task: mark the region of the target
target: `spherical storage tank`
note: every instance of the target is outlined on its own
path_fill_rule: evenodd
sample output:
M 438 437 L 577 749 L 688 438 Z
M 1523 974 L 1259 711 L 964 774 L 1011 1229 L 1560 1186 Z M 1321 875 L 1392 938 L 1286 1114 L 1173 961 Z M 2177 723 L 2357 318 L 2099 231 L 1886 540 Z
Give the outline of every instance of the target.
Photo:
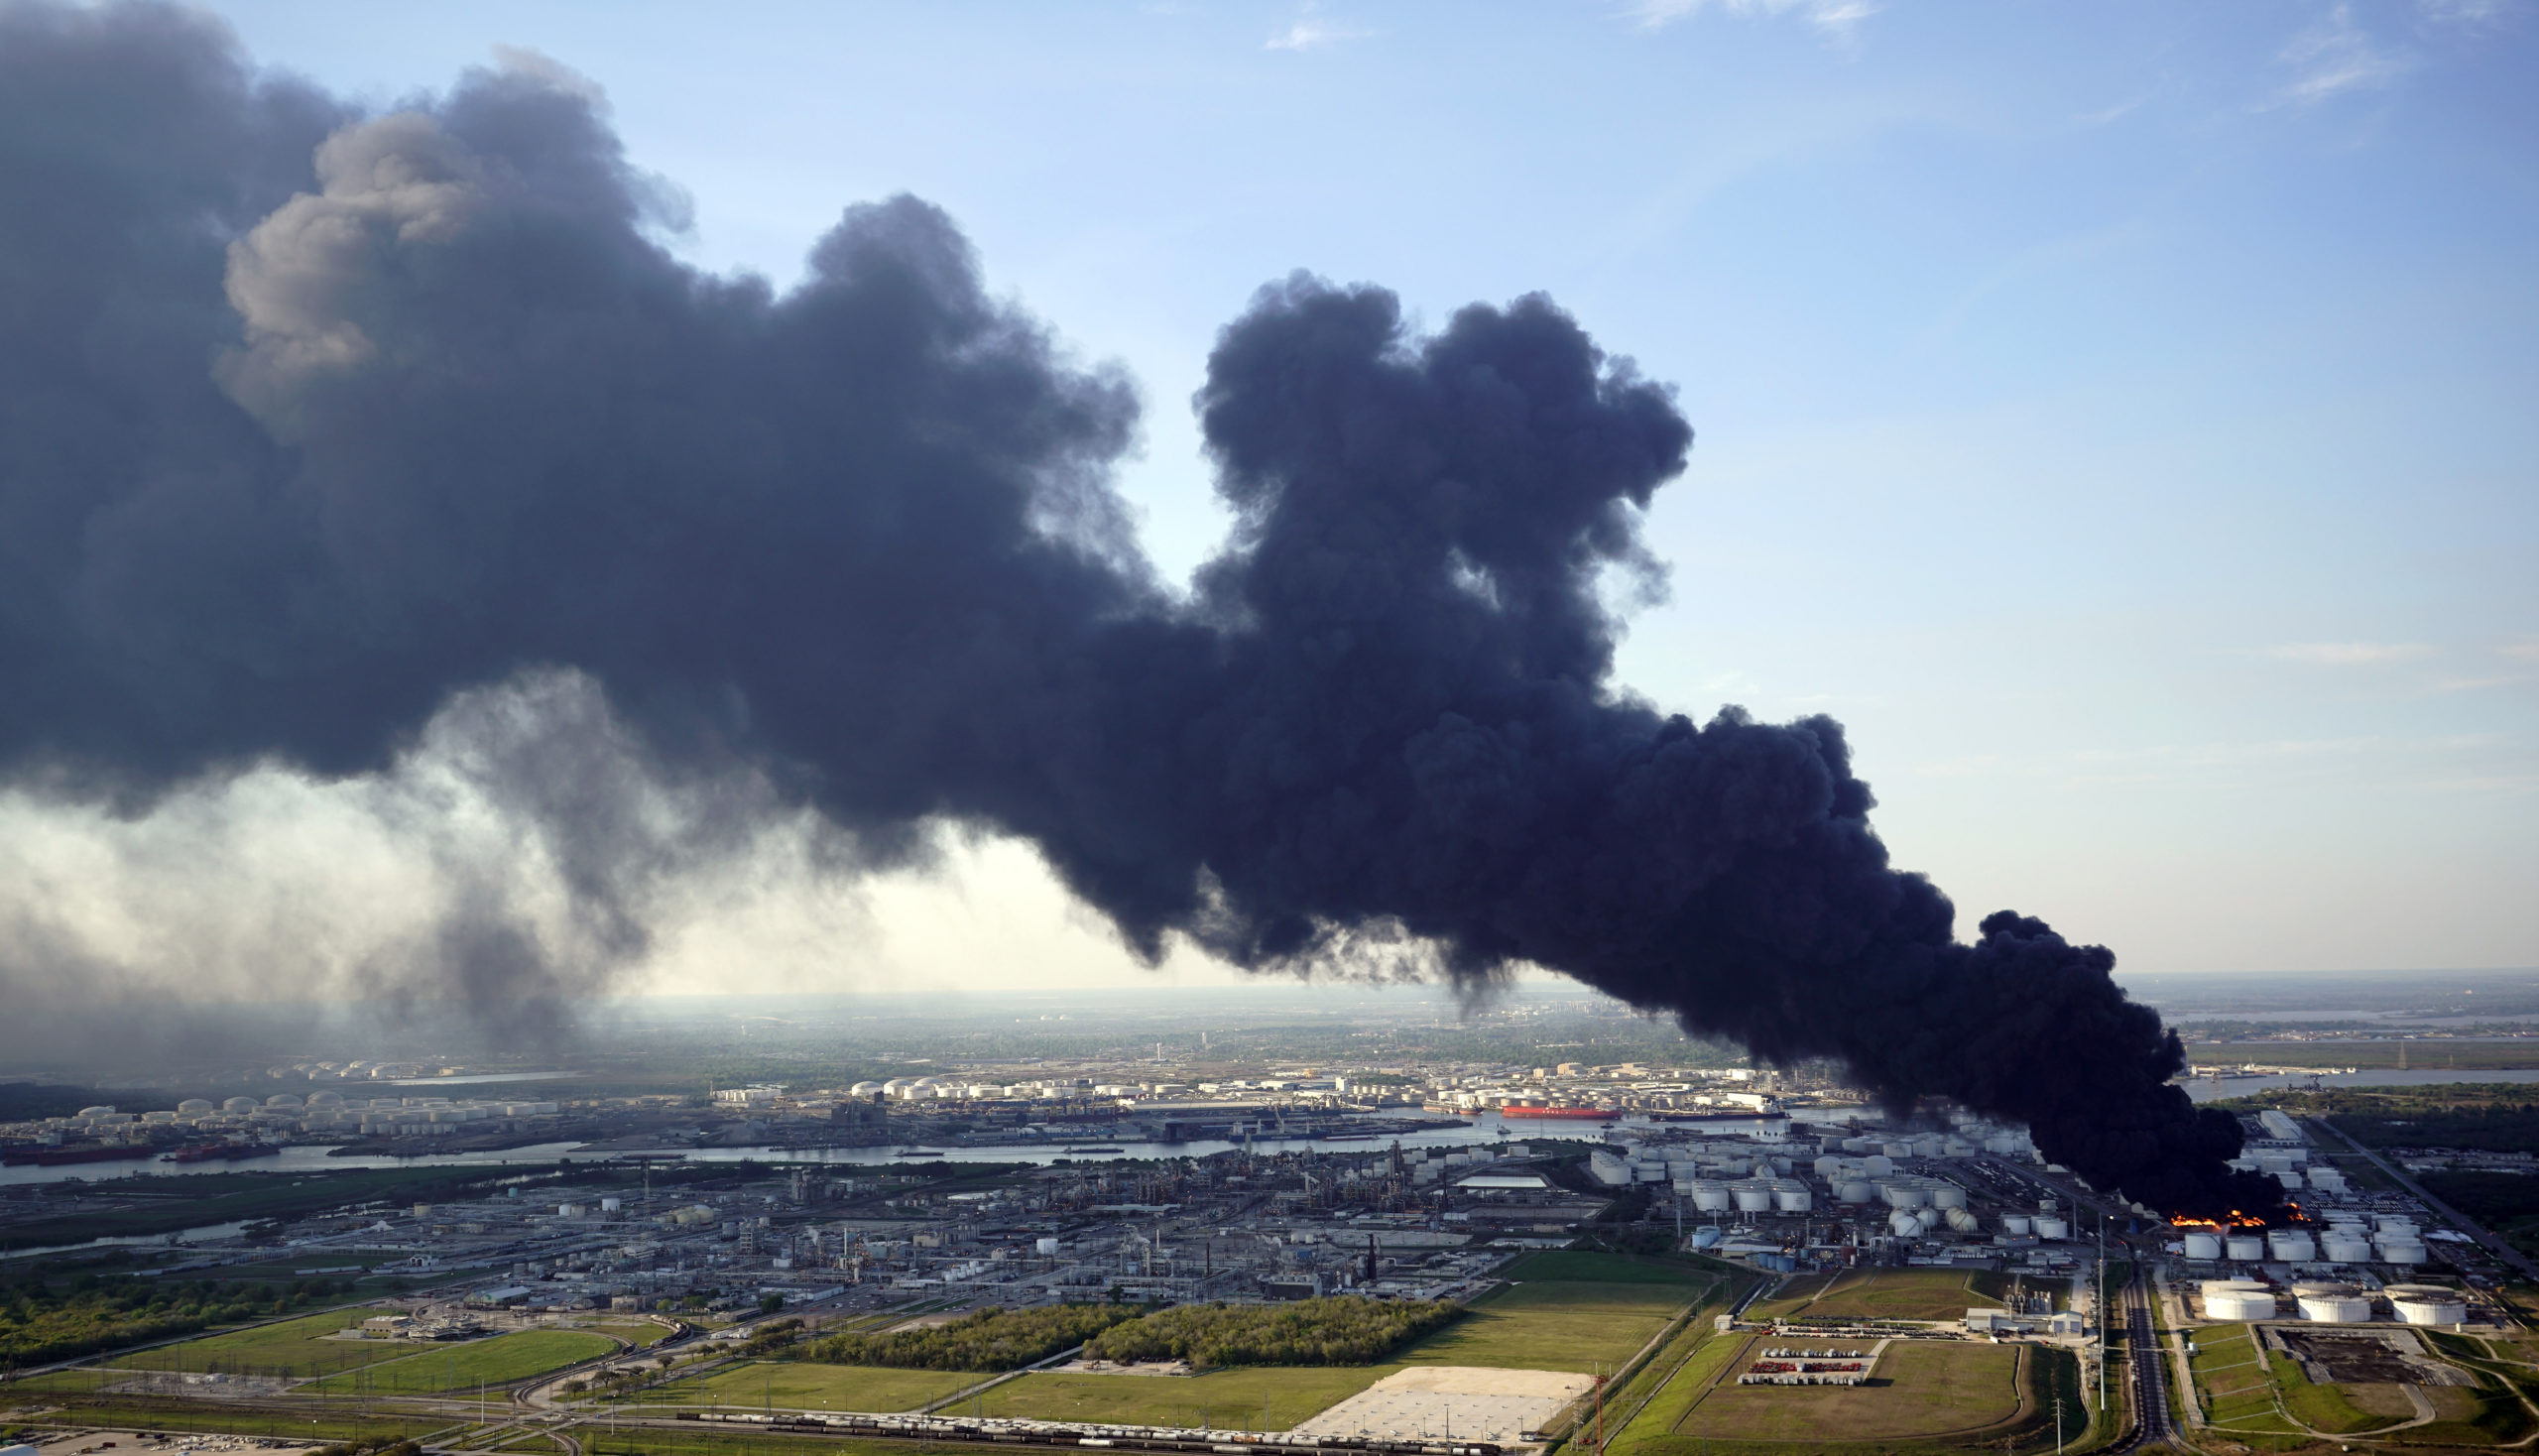
M 2004 1234 L 2015 1236 L 2029 1235 L 2032 1231 L 2032 1221 L 2029 1216 L 2020 1214 L 2004 1214 L 2001 1220 L 2001 1227 Z
M 2259 1261 L 2265 1258 L 2266 1250 L 2265 1239 L 2256 1235 L 2236 1235 L 2228 1236 L 2226 1244 L 2228 1257 L 2236 1261 Z
M 1945 1209 L 1945 1217 L 1949 1227 L 1958 1232 L 1971 1234 L 1978 1230 L 1979 1222 L 1976 1215 L 1962 1205 Z
M 1900 1208 L 1892 1211 L 1889 1216 L 1890 1229 L 1897 1237 L 1914 1237 L 1923 1232 L 1925 1227 L 1915 1213 Z
M 2467 1303 L 2456 1291 L 2439 1285 L 2401 1285 L 2386 1286 L 2393 1308 L 2399 1320 L 2412 1325 L 2458 1325 L 2467 1319 Z
M 2221 1237 L 2218 1233 L 2190 1232 L 2185 1235 L 2185 1258 L 2195 1261 L 2217 1261 L 2222 1258 L 2224 1245 Z
M 2034 1221 L 2034 1229 L 2039 1240 L 2060 1241 L 2069 1237 L 2069 1226 L 2067 1221 L 2059 1217 L 2050 1217 L 2040 1216 Z

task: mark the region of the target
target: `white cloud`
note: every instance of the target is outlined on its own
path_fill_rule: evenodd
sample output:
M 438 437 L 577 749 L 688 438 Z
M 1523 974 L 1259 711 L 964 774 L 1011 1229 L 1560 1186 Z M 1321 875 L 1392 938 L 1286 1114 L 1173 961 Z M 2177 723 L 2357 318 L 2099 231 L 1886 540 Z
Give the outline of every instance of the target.
M 2417 11 L 2429 23 L 2477 27 L 2499 22 L 2519 8 L 2514 0 L 2418 0 Z
M 2268 650 L 2267 655 L 2283 661 L 2330 667 L 2373 666 L 2426 657 L 2435 652 L 2431 646 L 2420 644 L 2351 642 L 2347 643 L 2318 643 L 2281 645 Z
M 1874 0 L 1632 0 L 1624 10 L 1640 29 L 1653 31 L 1713 9 L 1740 16 L 1773 16 L 1793 13 L 1830 38 L 1849 41 L 1861 24 L 1882 7 Z
M 1336 25 L 1319 17 L 1318 7 L 1309 7 L 1284 31 L 1265 42 L 1265 49 L 1290 51 L 1312 50 L 1367 37 L 1371 32 Z
M 2539 637 L 2530 637 L 2507 644 L 2498 649 L 2501 656 L 2518 661 L 2539 663 Z
M 2413 57 L 2380 48 L 2355 21 L 2350 5 L 2337 4 L 2316 24 L 2296 35 L 2280 54 L 2279 61 L 2295 72 L 2297 77 L 2277 92 L 2274 104 L 2314 104 L 2351 92 L 2383 87 L 2414 66 Z

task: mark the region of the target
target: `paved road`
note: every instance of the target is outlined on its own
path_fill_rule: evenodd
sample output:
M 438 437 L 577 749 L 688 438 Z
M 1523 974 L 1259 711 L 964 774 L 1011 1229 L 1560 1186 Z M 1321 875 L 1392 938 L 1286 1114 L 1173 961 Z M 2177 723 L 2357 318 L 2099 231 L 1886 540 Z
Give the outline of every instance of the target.
M 2326 1117 L 2309 1118 L 2329 1131 L 2433 1210 L 2454 1222 L 2506 1264 L 2534 1281 L 2539 1281 L 2539 1266 L 2477 1222 L 2463 1215 L 2427 1191 L 2411 1176 L 2353 1139 Z

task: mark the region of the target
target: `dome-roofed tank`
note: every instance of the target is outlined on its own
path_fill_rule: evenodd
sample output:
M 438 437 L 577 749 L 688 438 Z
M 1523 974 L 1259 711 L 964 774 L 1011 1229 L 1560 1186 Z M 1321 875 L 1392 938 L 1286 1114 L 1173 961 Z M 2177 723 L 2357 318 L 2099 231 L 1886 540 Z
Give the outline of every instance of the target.
M 176 1110 L 181 1116 L 197 1116 L 211 1114 L 217 1110 L 215 1104 L 207 1099 L 193 1098 L 181 1101 Z
M 236 1114 L 250 1113 L 256 1111 L 260 1105 L 255 1098 L 244 1096 L 234 1096 L 225 1100 L 222 1105 L 222 1110 L 227 1113 Z

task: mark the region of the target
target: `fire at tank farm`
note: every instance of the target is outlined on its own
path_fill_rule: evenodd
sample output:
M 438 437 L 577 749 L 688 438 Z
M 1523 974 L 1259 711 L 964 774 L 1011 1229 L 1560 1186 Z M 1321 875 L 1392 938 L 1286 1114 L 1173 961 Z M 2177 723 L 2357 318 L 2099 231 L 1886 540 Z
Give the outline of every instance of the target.
M 2109 1332 L 2153 1309 L 2172 1330 L 2183 1405 L 2218 1432 L 2262 1432 L 2236 1372 L 2277 1352 L 2341 1391 L 2413 1390 L 2437 1411 L 2479 1400 L 2482 1378 L 2446 1339 L 2519 1339 L 2494 1255 L 2323 1127 L 2276 1113 L 2242 1115 L 2240 1171 L 2269 1175 L 2294 1212 L 2278 1222 L 2175 1223 L 2107 1196 L 2039 1156 L 2024 1132 L 1942 1106 L 1899 1124 L 1840 1092 L 1767 1072 L 1663 1074 L 1637 1066 L 1429 1074 L 1350 1105 L 1330 1089 L 1107 1080 L 1121 1141 L 964 1148 L 765 1147 L 737 1159 L 590 1147 L 568 1161 L 341 1170 L 343 1200 L 152 1244 L 51 1251 L 12 1260 L 27 1338 L 55 1308 L 132 1309 L 139 1335 L 101 1347 L 21 1348 L 0 1401 L 51 1456 L 149 1430 L 489 1450 L 538 1430 L 580 1430 L 584 1450 L 665 1453 L 746 1435 L 1462 1456 L 1689 1437 L 1771 1445 L 1830 1399 L 1871 1438 L 2038 1448 L 2126 1430 L 2139 1366 L 2104 1359 Z M 916 1088 L 746 1089 L 695 1113 L 781 1127 L 796 1102 L 826 1107 L 813 1126 L 869 1132 L 835 1110 L 864 1103 L 907 1128 Z M 159 1185 L 200 1176 L 313 1187 L 248 1164 L 220 1172 L 20 1185 L 7 1201 L 95 1221 L 127 1215 Z

